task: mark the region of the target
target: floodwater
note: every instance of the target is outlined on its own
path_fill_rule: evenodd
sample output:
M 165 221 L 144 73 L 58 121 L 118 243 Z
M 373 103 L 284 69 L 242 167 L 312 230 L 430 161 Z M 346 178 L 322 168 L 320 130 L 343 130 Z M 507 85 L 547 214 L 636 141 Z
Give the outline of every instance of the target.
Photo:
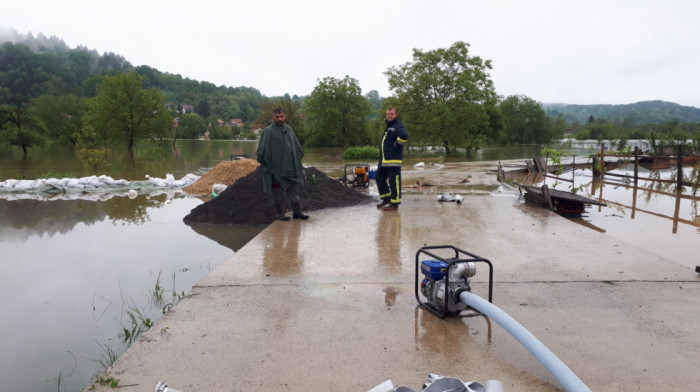
M 144 330 L 204 276 L 231 257 L 239 249 L 263 229 L 185 225 L 181 219 L 202 201 L 176 191 L 160 194 L 117 197 L 104 201 L 70 200 L 0 200 L 0 285 L 6 294 L 0 298 L 0 353 L 0 376 L 3 391 L 75 391 L 84 388 Z M 161 150 L 145 147 L 138 148 L 133 157 L 115 156 L 110 167 L 97 172 L 83 166 L 70 151 L 58 148 L 32 149 L 24 160 L 19 149 L 0 148 L 0 179 L 32 179 L 45 176 L 72 177 L 106 174 L 116 179 L 143 180 L 146 174 L 162 178 L 169 172 L 179 179 L 187 173 L 201 174 L 232 155 L 254 155 L 255 143 L 234 141 L 178 141 L 176 150 Z M 660 210 L 655 209 L 659 197 L 655 193 L 646 197 L 640 182 L 635 212 L 631 213 L 620 207 L 607 207 L 598 211 L 592 208 L 583 220 L 624 239 L 630 230 L 622 224 L 633 220 L 633 225 L 646 231 L 641 247 L 654 243 L 668 244 L 669 249 L 653 250 L 679 259 L 698 258 L 698 227 L 648 214 L 643 209 L 674 217 L 675 202 L 662 201 Z M 447 161 L 524 159 L 540 156 L 541 146 L 514 146 L 482 149 L 474 157 L 448 158 L 410 153 L 406 159 L 408 165 L 423 161 L 441 163 Z M 343 174 L 342 149 L 307 149 L 303 164 L 316 167 L 334 178 Z M 625 186 L 603 184 L 603 198 L 625 204 L 633 204 Z M 683 220 L 697 221 L 697 205 L 682 199 L 678 211 Z M 566 153 L 585 155 L 593 149 L 592 143 L 562 147 Z M 586 173 L 576 171 L 576 186 L 585 184 Z M 598 195 L 601 189 L 594 185 L 583 185 L 592 195 Z M 684 246 L 691 251 L 676 256 L 672 253 Z
M 202 201 L 192 197 L 162 194 L 158 196 L 116 197 L 104 202 L 77 200 L 38 201 L 34 200 L 12 201 L 0 200 L 0 283 L 5 293 L 0 299 L 3 316 L 0 322 L 0 377 L 3 391 L 75 391 L 85 389 L 94 373 L 102 372 L 111 359 L 121 354 L 148 324 L 146 320 L 156 321 L 163 314 L 163 310 L 187 293 L 195 283 L 234 254 L 236 250 L 262 230 L 227 228 L 228 235 L 238 239 L 238 243 L 221 243 L 199 234 L 182 222 L 182 217 Z
M 558 178 L 547 177 L 546 182 L 549 188 L 570 192 L 575 190 L 577 194 L 605 203 L 606 206 L 588 206 L 584 215 L 571 220 L 597 231 L 606 233 L 623 241 L 672 260 L 693 269 L 700 264 L 700 216 L 697 211 L 700 206 L 700 194 L 694 192 L 692 187 L 684 186 L 679 194 L 676 189 L 676 184 L 670 183 L 641 180 L 635 185 L 633 180 L 607 174 L 603 179 L 593 178 L 590 169 L 578 169 L 564 173 Z M 676 168 L 652 169 L 639 167 L 638 178 L 673 180 L 676 175 Z M 610 174 L 634 176 L 634 163 L 628 163 L 608 172 Z M 682 171 L 686 181 L 696 175 L 693 167 L 685 166 Z

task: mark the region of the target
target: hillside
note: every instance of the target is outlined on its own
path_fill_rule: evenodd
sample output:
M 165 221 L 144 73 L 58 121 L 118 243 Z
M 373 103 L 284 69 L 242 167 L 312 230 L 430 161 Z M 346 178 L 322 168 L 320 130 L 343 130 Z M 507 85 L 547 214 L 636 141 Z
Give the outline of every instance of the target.
M 591 115 L 596 119 L 604 119 L 611 122 L 630 127 L 648 123 L 663 123 L 674 120 L 687 123 L 700 123 L 700 108 L 685 106 L 674 103 L 657 100 L 658 101 L 644 101 L 631 104 L 613 105 L 586 105 L 564 104 L 543 104 L 543 108 L 549 117 L 556 118 L 560 113 L 568 123 L 578 122 L 587 123 Z
M 153 87 L 159 89 L 165 96 L 169 106 L 181 112 L 184 105 L 190 105 L 201 117 L 238 118 L 245 122 L 253 120 L 257 116 L 263 96 L 256 88 L 242 86 L 238 87 L 216 86 L 210 82 L 194 80 L 155 69 L 145 65 L 134 66 L 122 56 L 111 52 L 102 54 L 82 46 L 72 49 L 67 46 L 64 41 L 54 36 L 48 37 L 41 34 L 34 36 L 30 34 L 24 35 L 0 30 L 0 105 L 24 104 L 43 95 L 70 95 L 80 97 L 93 97 L 97 85 L 105 74 L 133 71 L 144 77 L 144 87 L 148 88 Z

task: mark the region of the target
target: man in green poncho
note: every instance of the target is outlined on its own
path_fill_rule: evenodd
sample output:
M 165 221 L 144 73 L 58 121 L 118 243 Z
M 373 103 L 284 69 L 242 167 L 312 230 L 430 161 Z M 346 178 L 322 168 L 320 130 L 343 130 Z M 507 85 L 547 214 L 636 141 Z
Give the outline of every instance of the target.
M 264 130 L 257 149 L 257 160 L 261 163 L 263 176 L 263 190 L 267 195 L 272 192 L 275 208 L 276 219 L 286 221 L 291 219 L 285 215 L 284 204 L 284 193 L 288 199 L 292 207 L 293 219 L 308 219 L 308 215 L 304 214 L 301 210 L 299 194 L 299 186 L 304 184 L 304 172 L 301 162 L 304 152 L 292 128 L 285 123 L 286 115 L 282 108 L 278 108 L 273 111 L 273 122 Z

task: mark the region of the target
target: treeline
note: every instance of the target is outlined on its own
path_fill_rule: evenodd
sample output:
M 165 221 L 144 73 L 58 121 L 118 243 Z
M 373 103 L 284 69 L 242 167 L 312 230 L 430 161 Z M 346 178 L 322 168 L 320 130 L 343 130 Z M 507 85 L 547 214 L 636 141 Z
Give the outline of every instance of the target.
M 543 105 L 548 115 L 560 119 L 567 124 L 566 136 L 580 140 L 592 139 L 613 141 L 616 149 L 623 150 L 627 140 L 634 139 L 648 140 L 653 150 L 649 153 L 661 154 L 670 151 L 675 151 L 675 146 L 679 144 L 686 144 L 685 152 L 689 153 L 700 154 L 700 109 L 662 101 L 646 101 L 632 104 L 620 105 L 579 105 L 547 104 Z
M 63 41 L 54 37 L 48 38 L 41 35 L 35 38 L 29 35 L 20 42 L 5 42 L 0 45 L 0 105 L 27 104 L 32 99 L 45 95 L 74 95 L 78 97 L 93 97 L 97 86 L 105 75 L 122 73 L 133 71 L 144 77 L 144 88 L 156 87 L 164 94 L 167 103 L 175 110 L 182 111 L 183 105 L 191 105 L 203 118 L 239 118 L 246 122 L 256 118 L 263 98 L 259 91 L 250 87 L 235 87 L 217 86 L 208 82 L 202 82 L 163 72 L 147 66 L 135 67 L 121 56 L 113 53 L 99 54 L 94 50 L 79 46 L 75 49 L 68 48 Z
M 414 48 L 412 61 L 385 71 L 393 96 L 384 99 L 374 90 L 363 94 L 356 79 L 348 76 L 342 79 L 322 78 L 309 96 L 264 97 L 256 88 L 218 86 L 162 72 L 148 66 L 134 66 L 115 53 L 100 54 L 83 47 L 70 49 L 59 38 L 24 36 L 23 41 L 0 43 L 0 140 L 26 148 L 47 142 L 70 145 L 95 162 L 106 160 L 105 147 L 109 144 L 122 144 L 131 149 L 135 140 L 176 140 L 180 138 L 244 139 L 256 137 L 256 132 L 268 124 L 272 108 L 283 107 L 288 120 L 305 146 L 345 147 L 377 144 L 382 135 L 385 109 L 394 106 L 409 131 L 409 149 L 441 147 L 446 154 L 469 154 L 486 145 L 520 143 L 545 143 L 568 136 L 586 139 L 623 139 L 638 138 L 679 141 L 699 138 L 698 123 L 675 120 L 659 124 L 633 124 L 629 121 L 610 121 L 590 115 L 584 123 L 561 107 L 545 110 L 542 104 L 524 95 L 499 96 L 490 77 L 491 61 L 471 54 L 467 43 L 457 42 L 449 47 L 426 51 Z
M 549 116 L 555 118 L 561 114 L 564 120 L 574 127 L 588 122 L 591 116 L 597 119 L 603 119 L 617 125 L 629 128 L 647 124 L 657 124 L 675 121 L 686 123 L 700 123 L 700 108 L 685 106 L 674 103 L 657 100 L 655 101 L 644 101 L 630 104 L 614 105 L 600 105 L 546 104 L 542 105 Z

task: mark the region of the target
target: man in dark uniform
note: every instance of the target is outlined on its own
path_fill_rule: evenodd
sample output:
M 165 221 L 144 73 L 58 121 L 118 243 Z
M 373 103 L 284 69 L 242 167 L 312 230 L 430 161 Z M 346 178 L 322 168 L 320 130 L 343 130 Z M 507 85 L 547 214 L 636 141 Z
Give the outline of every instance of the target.
M 304 172 L 301 162 L 304 152 L 292 128 L 285 123 L 286 115 L 283 109 L 278 108 L 273 111 L 273 122 L 264 130 L 257 149 L 257 160 L 261 163 L 263 176 L 263 191 L 267 194 L 273 193 L 276 219 L 287 221 L 291 219 L 285 215 L 284 204 L 284 193 L 289 200 L 292 208 L 294 219 L 308 219 L 308 215 L 304 214 L 301 209 L 298 187 L 304 183 Z
M 386 110 L 386 129 L 380 145 L 380 158 L 375 178 L 381 202 L 376 207 L 389 211 L 396 211 L 401 201 L 401 171 L 403 151 L 403 145 L 407 142 L 408 136 L 406 129 L 397 115 L 396 109 L 392 107 Z

